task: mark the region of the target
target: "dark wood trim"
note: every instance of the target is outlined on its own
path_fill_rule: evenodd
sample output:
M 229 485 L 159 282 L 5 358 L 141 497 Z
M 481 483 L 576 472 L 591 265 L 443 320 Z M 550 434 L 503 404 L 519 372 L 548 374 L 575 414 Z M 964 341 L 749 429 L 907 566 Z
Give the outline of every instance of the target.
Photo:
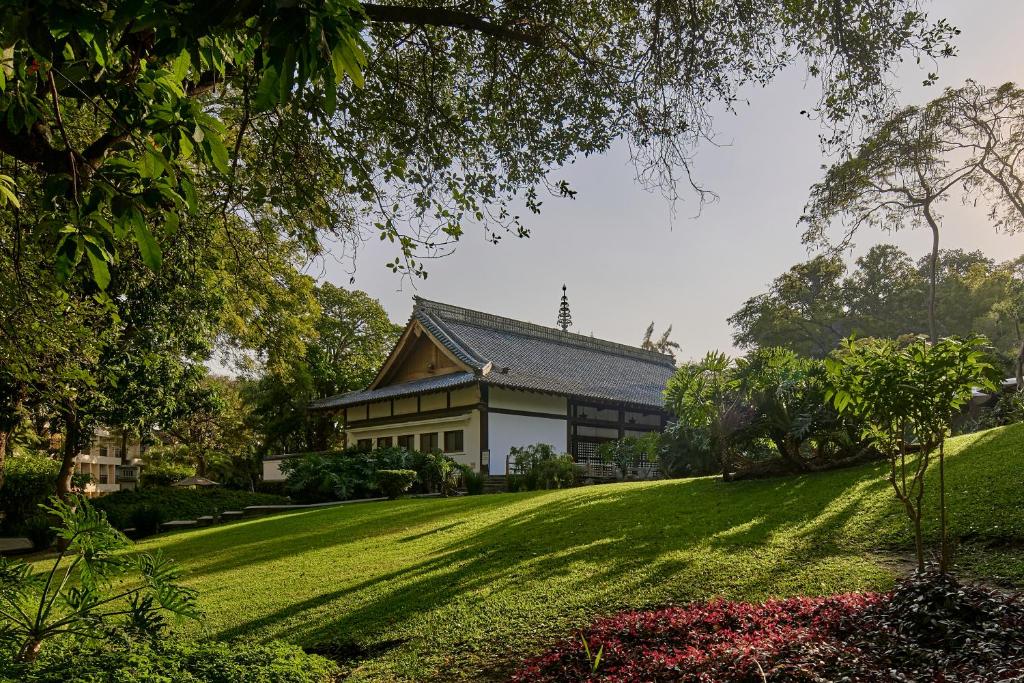
M 395 405 L 395 401 L 392 397 L 389 402 L 390 404 L 390 416 L 394 417 L 395 415 L 395 411 L 394 409 Z
M 450 409 L 440 409 L 415 413 L 404 414 L 398 416 L 377 418 L 353 422 L 348 425 L 348 429 L 357 429 L 394 424 L 445 417 L 463 415 L 468 415 L 476 406 L 470 405 L 468 406 L 461 406 Z
M 486 450 L 489 451 L 489 421 L 488 417 L 489 411 L 489 387 L 485 384 L 480 384 L 479 390 L 480 400 L 478 406 L 480 422 L 480 429 L 479 448 L 481 455 L 480 465 L 479 469 L 482 474 L 489 474 L 489 461 L 486 470 L 482 461 L 482 452 Z
M 512 409 L 489 407 L 488 409 L 491 413 L 543 418 L 550 419 L 556 419 L 569 420 L 568 416 L 564 414 L 549 413 Z
M 420 413 L 422 409 L 421 408 L 421 400 L 422 394 L 417 394 L 416 397 L 416 413 Z
M 622 409 L 618 409 L 618 439 L 620 440 L 624 438 L 625 434 L 625 411 Z
M 452 407 L 451 402 L 451 391 L 447 389 L 446 394 L 446 406 L 449 410 Z

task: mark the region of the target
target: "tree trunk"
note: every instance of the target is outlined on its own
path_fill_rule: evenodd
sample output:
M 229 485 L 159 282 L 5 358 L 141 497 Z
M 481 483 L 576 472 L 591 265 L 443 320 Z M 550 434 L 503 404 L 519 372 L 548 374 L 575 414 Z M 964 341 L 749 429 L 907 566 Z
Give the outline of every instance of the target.
M 62 500 L 66 501 L 72 493 L 72 480 L 75 469 L 75 459 L 78 454 L 81 437 L 81 426 L 77 414 L 72 411 L 65 414 L 65 431 L 62 462 L 58 477 L 56 494 Z
M 41 648 L 41 641 L 34 638 L 31 638 L 23 643 L 16 657 L 16 660 L 22 662 L 31 662 L 35 660 Z
M 939 446 L 939 494 L 940 516 L 940 563 L 939 568 L 942 573 L 948 572 L 951 559 L 951 550 L 947 533 L 947 516 L 945 496 L 944 467 L 944 439 Z
M 11 439 L 11 432 L 5 431 L 0 431 L 0 487 L 3 487 L 6 460 L 8 445 Z
M 937 272 L 939 253 L 939 229 L 937 223 L 931 213 L 929 205 L 924 206 L 924 215 L 933 235 L 932 248 L 930 256 L 928 319 L 930 340 L 933 345 L 938 342 L 936 316 L 936 304 Z
M 1016 368 L 1016 391 L 1024 391 L 1024 340 L 1022 340 L 1017 357 Z
M 128 465 L 127 448 L 127 443 L 128 439 L 127 434 L 127 430 L 122 427 L 121 434 L 121 442 L 120 447 L 121 465 Z

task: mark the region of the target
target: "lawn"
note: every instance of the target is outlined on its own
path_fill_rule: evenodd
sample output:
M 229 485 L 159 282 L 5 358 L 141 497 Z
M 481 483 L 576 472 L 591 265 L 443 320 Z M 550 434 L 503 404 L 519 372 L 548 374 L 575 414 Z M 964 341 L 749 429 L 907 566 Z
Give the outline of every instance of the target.
M 208 616 L 203 625 L 185 623 L 179 628 L 220 638 L 281 639 L 334 652 L 363 651 L 352 680 L 443 680 L 499 677 L 526 654 L 604 614 L 623 608 L 683 602 L 717 596 L 740 599 L 889 588 L 894 572 L 873 551 L 909 548 L 909 534 L 879 465 L 822 474 L 751 482 L 724 483 L 714 478 L 619 484 L 558 491 L 378 503 L 302 512 L 154 538 L 141 545 L 144 550 L 159 549 L 182 562 Z M 950 444 L 947 477 L 953 534 L 962 540 L 962 571 L 1024 581 L 1020 547 L 1024 534 L 1024 424 L 954 439 Z

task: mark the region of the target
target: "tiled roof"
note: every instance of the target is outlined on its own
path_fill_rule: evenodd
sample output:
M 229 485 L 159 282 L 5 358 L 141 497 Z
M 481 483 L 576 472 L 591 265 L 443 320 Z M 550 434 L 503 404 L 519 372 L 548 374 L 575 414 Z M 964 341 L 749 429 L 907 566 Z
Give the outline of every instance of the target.
M 412 316 L 455 356 L 473 370 L 346 394 L 314 402 L 313 408 L 330 408 L 454 387 L 477 382 L 500 386 L 652 407 L 663 406 L 662 390 L 675 369 L 672 358 L 660 353 L 432 301 L 417 298 Z

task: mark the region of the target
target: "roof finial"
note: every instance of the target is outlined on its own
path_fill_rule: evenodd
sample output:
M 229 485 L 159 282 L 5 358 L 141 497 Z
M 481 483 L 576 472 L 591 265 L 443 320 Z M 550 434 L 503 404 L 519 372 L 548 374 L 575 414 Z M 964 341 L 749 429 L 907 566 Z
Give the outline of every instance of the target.
M 566 293 L 567 288 L 564 283 L 562 287 L 563 294 L 562 294 L 557 322 L 558 327 L 564 332 L 568 332 L 572 322 L 571 314 Z

